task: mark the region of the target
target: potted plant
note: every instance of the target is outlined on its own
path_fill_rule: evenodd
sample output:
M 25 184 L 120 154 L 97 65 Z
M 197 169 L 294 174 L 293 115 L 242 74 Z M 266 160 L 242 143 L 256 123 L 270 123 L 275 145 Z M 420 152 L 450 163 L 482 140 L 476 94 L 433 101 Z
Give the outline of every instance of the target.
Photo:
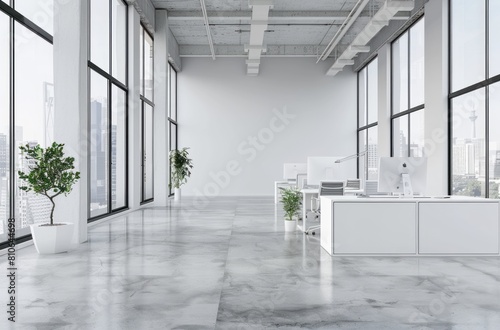
M 51 203 L 50 223 L 36 224 L 30 225 L 33 240 L 38 253 L 43 254 L 64 252 L 68 250 L 70 246 L 73 233 L 73 223 L 62 222 L 54 223 L 55 198 L 60 195 L 68 195 L 71 191 L 73 185 L 77 182 L 80 177 L 80 172 L 74 172 L 74 157 L 64 157 L 63 149 L 64 145 L 55 142 L 51 145 L 44 149 L 37 144 L 28 144 L 19 147 L 26 163 L 24 170 L 28 169 L 28 172 L 18 171 L 18 175 L 23 184 L 18 188 L 24 191 L 42 195 L 47 197 Z
M 171 178 L 169 186 L 174 188 L 174 200 L 179 201 L 181 197 L 181 192 L 180 187 L 187 182 L 187 178 L 191 176 L 191 169 L 193 168 L 192 161 L 189 157 L 188 149 L 186 147 L 180 150 L 171 150 L 169 157 L 171 168 Z
M 301 207 L 300 202 L 301 204 L 301 192 L 294 187 L 290 187 L 284 188 L 281 187 L 281 201 L 283 204 L 283 209 L 285 213 L 284 226 L 285 224 L 285 232 L 296 231 L 296 222 L 294 217 L 296 217 Z

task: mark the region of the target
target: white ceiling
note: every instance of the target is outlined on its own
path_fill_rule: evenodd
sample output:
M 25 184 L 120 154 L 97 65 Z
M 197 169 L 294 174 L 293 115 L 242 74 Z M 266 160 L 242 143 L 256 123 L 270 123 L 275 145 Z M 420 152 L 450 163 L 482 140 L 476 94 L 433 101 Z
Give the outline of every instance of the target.
M 244 47 L 250 40 L 252 9 L 249 5 L 249 1 L 265 2 L 272 1 L 263 42 L 266 51 L 261 56 L 296 56 L 319 57 L 359 2 L 359 0 L 204 0 L 207 13 L 211 36 L 213 41 L 215 57 L 236 56 L 247 57 Z M 209 41 L 204 23 L 201 0 L 152 0 L 155 7 L 168 10 L 170 28 L 178 43 L 181 57 L 212 57 Z M 335 58 L 339 56 L 365 27 L 374 15 L 384 4 L 386 0 L 370 0 L 366 5 L 329 56 Z M 399 13 L 402 20 L 406 17 L 405 13 Z

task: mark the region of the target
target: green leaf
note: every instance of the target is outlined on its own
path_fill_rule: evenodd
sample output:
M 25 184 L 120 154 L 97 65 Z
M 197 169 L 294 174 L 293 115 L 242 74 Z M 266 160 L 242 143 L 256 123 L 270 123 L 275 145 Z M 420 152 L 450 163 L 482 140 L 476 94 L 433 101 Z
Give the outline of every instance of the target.
M 171 168 L 171 174 L 170 187 L 179 188 L 183 184 L 187 182 L 187 178 L 190 177 L 191 173 L 190 169 L 193 168 L 192 161 L 189 157 L 189 153 L 187 150 L 190 148 L 185 148 L 178 150 L 171 150 L 169 157 Z
M 18 176 L 22 183 L 19 188 L 24 191 L 31 191 L 45 196 L 53 202 L 53 198 L 64 193 L 66 196 L 71 190 L 73 185 L 77 182 L 80 177 L 80 173 L 72 171 L 74 168 L 74 157 L 64 157 L 63 144 L 59 144 L 55 142 L 51 145 L 44 149 L 38 145 L 34 146 L 27 145 L 18 147 L 22 151 L 23 160 L 30 164 L 28 172 L 18 171 Z M 53 204 L 51 215 L 51 223 L 53 223 L 53 213 L 55 204 Z

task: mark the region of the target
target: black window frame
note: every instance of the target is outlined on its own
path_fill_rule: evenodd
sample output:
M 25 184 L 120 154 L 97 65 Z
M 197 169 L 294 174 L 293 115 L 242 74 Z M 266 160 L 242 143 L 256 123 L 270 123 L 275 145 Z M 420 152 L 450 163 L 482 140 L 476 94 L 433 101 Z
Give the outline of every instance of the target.
M 452 92 L 452 81 L 453 75 L 452 68 L 452 33 L 452 29 L 453 17 L 452 12 L 453 0 L 448 0 L 448 54 L 448 143 L 448 194 L 452 196 L 454 183 L 453 176 L 453 99 L 484 88 L 485 92 L 485 119 L 484 123 L 485 133 L 485 188 L 485 198 L 490 198 L 490 158 L 489 147 L 490 143 L 489 116 L 490 105 L 489 98 L 490 92 L 489 87 L 494 84 L 500 82 L 500 74 L 490 77 L 489 66 L 489 48 L 490 26 L 489 4 L 490 0 L 483 0 L 485 4 L 485 59 L 485 76 L 483 80 L 457 90 Z
M 13 2 L 7 3 L 0 1 L 0 12 L 6 15 L 9 20 L 9 38 L 10 42 L 9 57 L 9 81 L 10 85 L 9 102 L 9 135 L 7 138 L 9 142 L 9 181 L 9 189 L 10 193 L 8 197 L 9 201 L 8 215 L 7 220 L 14 219 L 16 211 L 16 182 L 15 178 L 16 168 L 15 169 L 17 150 L 15 140 L 15 120 L 16 116 L 14 99 L 15 97 L 15 23 L 18 23 L 32 32 L 53 46 L 53 36 L 13 8 Z M 15 237 L 15 243 L 18 244 L 31 240 L 33 235 L 27 234 L 19 237 Z M 9 241 L 0 241 L 0 250 L 9 247 Z
M 141 194 L 140 192 L 141 199 L 140 203 L 141 205 L 153 202 L 154 200 L 154 166 L 153 164 L 153 177 L 152 182 L 153 196 L 150 198 L 144 198 L 144 185 L 146 176 L 145 169 L 145 134 L 146 130 L 145 123 L 145 106 L 148 105 L 152 107 L 153 113 L 153 119 L 154 117 L 155 106 L 154 101 L 154 87 L 152 93 L 152 97 L 153 98 L 149 99 L 141 92 L 145 91 L 145 66 L 146 62 L 145 57 L 145 49 L 146 43 L 143 35 L 141 47 L 140 51 L 141 51 L 143 60 L 142 65 L 142 77 L 140 77 L 141 81 L 142 81 L 140 90 L 141 110 Z M 154 46 L 154 37 L 141 22 L 142 33 L 147 34 L 153 41 L 153 48 Z M 154 124 L 152 128 L 153 138 L 153 146 L 154 144 Z M 153 149 L 152 161 L 154 165 L 154 148 Z M 154 60 L 153 62 L 153 84 L 154 82 Z
M 391 48 L 390 93 L 391 116 L 390 121 L 390 153 L 391 157 L 394 157 L 394 121 L 402 117 L 407 116 L 408 127 L 407 128 L 408 134 L 407 153 L 408 157 L 411 156 L 411 114 L 425 109 L 425 93 L 424 96 L 424 103 L 418 105 L 410 108 L 411 100 L 411 29 L 413 27 L 424 19 L 424 15 L 422 15 L 417 19 L 406 29 L 399 34 L 391 43 Z M 394 72 L 395 74 L 394 66 L 393 45 L 401 36 L 408 32 L 408 80 L 407 84 L 408 100 L 408 108 L 395 114 L 394 111 L 394 100 L 393 96 L 394 90 Z
M 378 103 L 377 106 L 377 121 L 370 123 L 368 122 L 369 114 L 368 101 L 365 111 L 365 125 L 360 126 L 360 92 L 359 88 L 360 78 L 360 72 L 366 69 L 365 92 L 365 100 L 368 100 L 369 98 L 368 84 L 369 78 L 368 66 L 376 60 L 378 61 L 378 56 L 374 56 L 371 60 L 357 72 L 357 126 L 356 136 L 357 144 L 356 149 L 358 154 L 362 152 L 366 151 L 366 153 L 362 159 L 364 164 L 364 172 L 365 180 L 368 180 L 368 133 L 369 129 L 374 127 L 378 127 Z M 360 142 L 359 135 L 364 131 L 365 133 L 365 150 L 360 150 Z M 360 159 L 356 163 L 357 171 L 357 178 L 360 179 L 360 165 L 359 167 Z M 378 82 L 377 84 L 377 93 L 378 91 Z M 377 70 L 378 73 L 378 67 Z
M 171 150 L 178 150 L 178 115 L 177 102 L 178 89 L 177 82 L 178 74 L 174 67 L 168 62 L 168 68 L 169 72 L 168 77 L 168 108 L 167 110 L 169 127 L 168 128 L 169 135 L 168 136 L 168 141 L 169 154 Z M 171 71 L 173 71 L 176 73 L 175 77 L 175 120 L 171 117 L 172 97 L 172 78 Z M 172 132 L 171 134 L 172 127 L 175 127 L 175 146 L 172 145 Z M 169 197 L 174 195 L 172 188 L 169 183 Z M 169 177 L 168 179 L 170 184 L 172 171 L 169 163 Z
M 125 16 L 125 43 L 127 50 L 125 54 L 125 83 L 123 83 L 112 75 L 113 66 L 112 45 L 113 36 L 112 23 L 113 25 L 112 16 L 113 12 L 112 5 L 114 0 L 107 0 L 109 3 L 109 24 L 108 28 L 109 38 L 109 73 L 102 69 L 91 61 L 91 5 L 92 1 L 88 1 L 88 18 L 89 22 L 88 29 L 88 48 L 87 61 L 88 65 L 87 80 L 88 96 L 87 115 L 88 123 L 87 132 L 90 139 L 91 133 L 91 104 L 90 100 L 91 94 L 91 73 L 93 72 L 98 74 L 103 78 L 107 80 L 107 90 L 108 128 L 107 141 L 109 148 L 107 157 L 108 165 L 106 170 L 108 175 L 107 190 L 107 195 L 108 201 L 107 212 L 96 216 L 92 216 L 90 208 L 91 202 L 91 175 L 88 176 L 87 183 L 88 189 L 87 194 L 88 200 L 87 205 L 88 223 L 96 221 L 129 209 L 129 168 L 128 164 L 129 156 L 129 136 L 128 132 L 129 122 L 129 104 L 128 100 L 129 92 L 127 84 L 129 80 L 129 74 L 128 70 L 129 56 L 128 57 L 129 43 L 128 32 L 129 22 L 128 11 Z M 112 153 L 111 149 L 112 143 L 112 101 L 111 92 L 113 86 L 120 88 L 125 94 L 125 157 L 126 161 L 124 165 L 125 173 L 125 205 L 114 209 L 112 207 Z M 88 148 L 87 167 L 90 174 L 91 166 L 91 147 L 89 142 Z M 128 4 L 125 0 L 120 0 L 126 7 L 128 10 Z

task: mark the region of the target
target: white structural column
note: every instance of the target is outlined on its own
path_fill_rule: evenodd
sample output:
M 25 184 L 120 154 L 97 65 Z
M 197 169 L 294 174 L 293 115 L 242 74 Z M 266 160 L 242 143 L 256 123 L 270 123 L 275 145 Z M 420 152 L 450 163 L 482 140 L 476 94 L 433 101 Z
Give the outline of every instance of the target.
M 154 113 L 154 174 L 155 178 L 154 190 L 155 206 L 167 206 L 169 189 L 168 188 L 168 166 L 169 162 L 168 155 L 168 101 L 168 81 L 167 77 L 168 63 L 168 46 L 169 32 L 167 10 L 156 10 L 155 24 L 154 67 L 155 76 L 154 87 L 155 108 Z
M 54 38 L 54 87 L 55 97 L 54 120 L 54 140 L 65 144 L 65 149 L 68 156 L 75 157 L 76 169 L 81 172 L 81 178 L 68 197 L 57 197 L 55 217 L 57 221 L 71 222 L 75 224 L 75 231 L 73 239 L 74 244 L 82 243 L 87 240 L 88 199 L 88 175 L 87 168 L 88 150 L 87 145 L 88 137 L 87 108 L 88 102 L 87 95 L 88 11 L 88 2 L 84 0 L 76 0 L 72 1 L 55 1 Z
M 391 155 L 391 44 L 388 43 L 381 47 L 378 53 L 378 148 L 377 152 L 379 157 L 387 157 Z
M 448 97 L 448 8 L 448 1 L 430 1 L 425 4 L 425 98 L 425 153 L 428 158 L 428 167 L 427 195 L 442 195 L 447 194 L 448 170 Z
M 140 16 L 134 6 L 128 6 L 128 13 L 129 17 L 128 24 L 129 51 L 128 66 L 128 87 L 129 85 L 128 102 L 128 156 L 129 160 L 128 165 L 129 175 L 128 183 L 129 199 L 128 201 L 130 209 L 135 209 L 139 207 L 141 202 L 142 176 L 141 159 L 142 155 L 141 126 L 141 116 L 140 87 L 140 51 L 141 47 L 140 42 Z
M 247 75 L 257 75 L 259 71 L 260 61 L 262 52 L 265 51 L 264 42 L 264 35 L 267 28 L 268 27 L 269 11 L 273 6 L 273 0 L 249 0 L 249 5 L 252 9 L 252 14 L 250 36 L 249 44 L 245 46 L 245 51 L 248 51 L 248 60 L 246 61 L 247 67 Z

